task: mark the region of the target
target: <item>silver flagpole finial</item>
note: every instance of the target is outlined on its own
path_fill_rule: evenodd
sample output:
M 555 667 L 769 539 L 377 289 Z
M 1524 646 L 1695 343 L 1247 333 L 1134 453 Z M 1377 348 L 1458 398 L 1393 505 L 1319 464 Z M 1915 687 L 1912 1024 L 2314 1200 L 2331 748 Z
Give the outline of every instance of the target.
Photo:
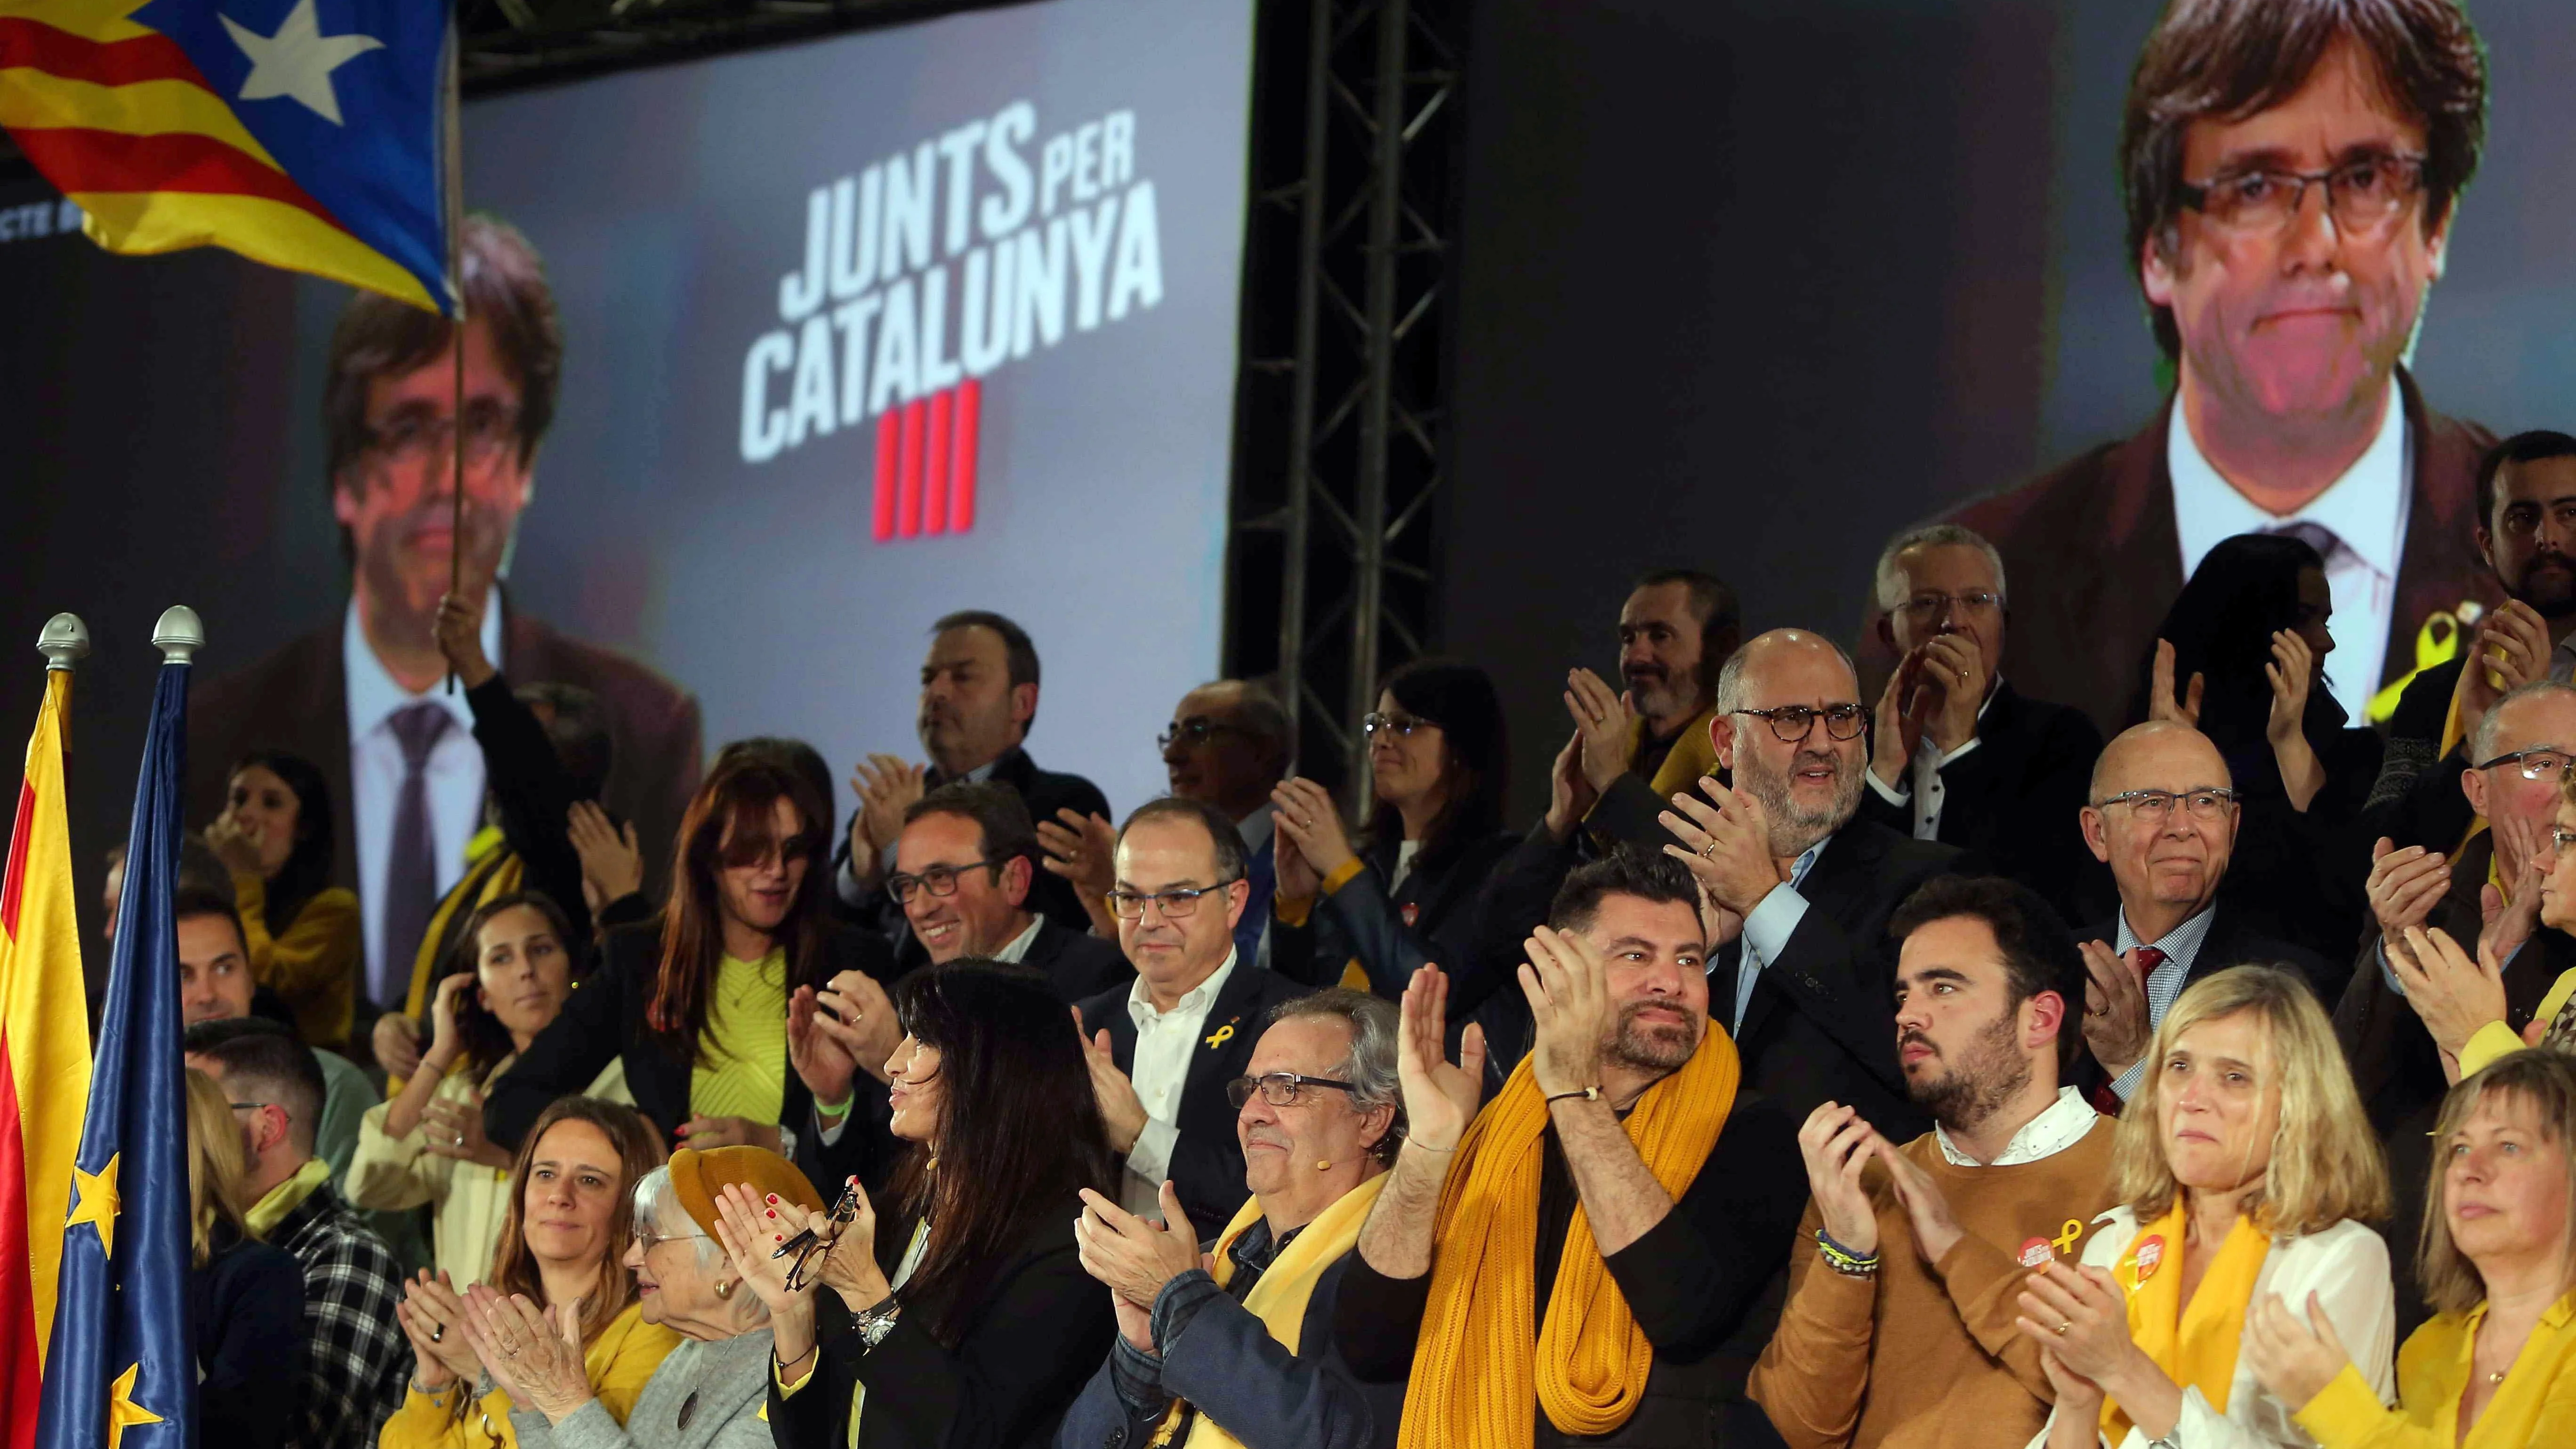
M 48 620 L 40 634 L 38 650 L 46 658 L 48 671 L 73 669 L 77 662 L 90 652 L 89 636 L 84 623 L 76 614 L 59 613 Z
M 162 650 L 165 663 L 189 663 L 205 641 L 203 626 L 195 611 L 186 605 L 175 605 L 164 611 L 157 622 L 152 638 L 154 644 Z

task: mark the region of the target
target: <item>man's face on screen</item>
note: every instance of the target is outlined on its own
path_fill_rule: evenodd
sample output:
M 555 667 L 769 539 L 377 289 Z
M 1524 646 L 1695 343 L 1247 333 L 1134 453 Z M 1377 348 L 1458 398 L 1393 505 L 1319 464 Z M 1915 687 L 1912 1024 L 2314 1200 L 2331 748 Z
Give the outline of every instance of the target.
M 980 625 L 967 625 L 937 634 L 922 668 L 922 690 L 916 730 L 926 751 L 945 775 L 954 776 L 983 766 L 1020 742 L 1036 706 L 1037 686 L 1010 684 L 1007 645 L 999 633 Z
M 376 631 L 390 629 L 429 641 L 438 598 L 449 588 L 454 532 L 454 447 L 461 431 L 466 454 L 462 580 L 469 595 L 489 585 L 532 486 L 532 460 L 522 457 L 516 441 L 521 389 L 492 347 L 488 326 L 478 322 L 465 327 L 464 426 L 456 426 L 454 352 L 447 348 L 412 373 L 377 377 L 370 382 L 366 421 L 373 441 L 337 482 L 333 496 L 335 517 L 350 533 L 354 549 L 356 586 Z
M 2276 225 L 2226 226 L 2198 210 L 2182 209 L 2167 240 L 2151 237 L 2140 260 L 2146 295 L 2172 311 L 2182 344 L 2184 376 L 2195 405 L 2284 422 L 2327 421 L 2375 403 L 2410 338 L 2426 289 L 2440 274 L 2448 217 L 2428 228 L 2421 192 L 2379 222 L 2347 228 L 2328 209 L 2327 187 L 2311 183 L 2292 214 Z M 2196 187 L 2252 172 L 2312 174 L 2379 158 L 2424 156 L 2426 133 L 2389 95 L 2364 51 L 2347 39 L 2331 48 L 2297 92 L 2279 105 L 2237 120 L 2197 120 L 2185 132 L 2181 176 Z

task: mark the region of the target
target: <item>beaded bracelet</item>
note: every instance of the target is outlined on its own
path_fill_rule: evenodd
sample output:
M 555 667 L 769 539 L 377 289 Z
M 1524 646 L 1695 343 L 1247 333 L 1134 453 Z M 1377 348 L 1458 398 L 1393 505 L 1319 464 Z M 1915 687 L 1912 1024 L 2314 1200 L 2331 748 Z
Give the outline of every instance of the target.
M 1864 1255 L 1857 1254 L 1837 1243 L 1820 1227 L 1815 1234 L 1820 1253 L 1828 1267 L 1847 1276 L 1860 1277 L 1874 1276 L 1880 1265 L 1880 1257 L 1875 1253 Z

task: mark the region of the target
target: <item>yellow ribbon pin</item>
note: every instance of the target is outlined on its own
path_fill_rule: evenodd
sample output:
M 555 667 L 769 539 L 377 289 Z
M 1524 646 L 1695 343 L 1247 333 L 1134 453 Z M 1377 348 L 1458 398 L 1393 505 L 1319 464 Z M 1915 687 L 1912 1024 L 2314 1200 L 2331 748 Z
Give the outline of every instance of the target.
M 1230 1021 L 1205 1039 L 1206 1048 L 1216 1049 L 1232 1038 L 1235 1030 L 1233 1025 Z
M 2069 1219 L 2064 1221 L 2060 1235 L 2053 1240 L 2053 1244 L 2060 1254 L 2070 1254 L 2082 1235 L 2083 1225 L 2079 1220 Z
M 2428 616 L 2418 632 L 2414 647 L 2415 669 L 2388 684 L 2369 700 L 2364 714 L 2370 723 L 2385 723 L 2393 714 L 2405 689 L 2419 673 L 2454 659 L 2463 647 L 2464 638 L 2484 612 L 2477 600 L 2464 600 L 2456 611 L 2436 611 Z

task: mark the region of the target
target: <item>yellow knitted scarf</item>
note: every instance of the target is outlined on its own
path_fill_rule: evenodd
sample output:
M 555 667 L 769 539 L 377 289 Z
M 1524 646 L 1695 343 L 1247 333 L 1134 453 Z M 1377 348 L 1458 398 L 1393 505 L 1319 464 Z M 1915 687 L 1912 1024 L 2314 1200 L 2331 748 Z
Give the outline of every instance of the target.
M 1332 1203 L 1283 1248 L 1243 1300 L 1243 1306 L 1260 1319 L 1271 1337 L 1293 1355 L 1299 1352 L 1304 1321 L 1314 1289 L 1323 1273 L 1353 1250 L 1369 1210 L 1387 1181 L 1381 1172 Z M 1237 1267 L 1229 1253 L 1235 1242 L 1262 1216 L 1258 1199 L 1250 1199 L 1217 1239 L 1212 1275 L 1221 1288 L 1229 1285 Z M 1200 1411 L 1186 1441 L 1188 1449 L 1242 1449 L 1241 1442 Z M 1183 1402 L 1175 1399 L 1151 1443 L 1158 1446 L 1170 1443 L 1182 1416 Z
M 1597 1436 L 1622 1426 L 1638 1406 L 1653 1353 L 1609 1271 L 1580 1205 L 1570 1223 L 1546 1313 L 1533 1332 L 1538 1201 L 1549 1113 L 1527 1057 L 1461 1140 L 1440 1197 L 1429 1300 L 1407 1390 L 1399 1449 L 1464 1449 L 1531 1443 L 1534 1400 L 1566 1435 Z M 1711 1028 L 1690 1062 L 1643 1093 L 1624 1125 L 1656 1181 L 1677 1201 L 1699 1172 L 1731 1111 L 1741 1073 L 1736 1049 L 1723 1032 Z

